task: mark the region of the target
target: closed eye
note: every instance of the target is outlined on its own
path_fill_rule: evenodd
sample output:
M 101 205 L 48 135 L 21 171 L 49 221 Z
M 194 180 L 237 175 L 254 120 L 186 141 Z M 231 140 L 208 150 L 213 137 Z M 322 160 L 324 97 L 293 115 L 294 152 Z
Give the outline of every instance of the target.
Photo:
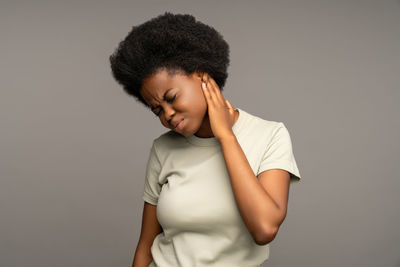
M 176 98 L 176 93 L 172 98 L 168 99 L 167 100 L 168 103 L 172 103 Z M 160 113 L 161 115 L 161 110 L 160 112 L 154 113 L 156 117 L 159 117 Z
M 175 100 L 176 96 L 176 93 L 172 98 L 167 101 L 170 103 L 171 103 Z

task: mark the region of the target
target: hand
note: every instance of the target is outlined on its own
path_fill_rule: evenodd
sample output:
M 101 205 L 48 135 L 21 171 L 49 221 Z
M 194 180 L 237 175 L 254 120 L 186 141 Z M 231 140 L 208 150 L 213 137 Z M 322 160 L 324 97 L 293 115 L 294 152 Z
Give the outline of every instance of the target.
M 234 107 L 230 104 L 228 100 L 224 98 L 219 88 L 214 79 L 205 73 L 202 78 L 202 88 L 207 102 L 208 108 L 208 113 L 211 127 L 214 137 L 220 141 L 224 138 L 234 136 L 233 132 L 232 127 L 234 123 L 235 113 Z

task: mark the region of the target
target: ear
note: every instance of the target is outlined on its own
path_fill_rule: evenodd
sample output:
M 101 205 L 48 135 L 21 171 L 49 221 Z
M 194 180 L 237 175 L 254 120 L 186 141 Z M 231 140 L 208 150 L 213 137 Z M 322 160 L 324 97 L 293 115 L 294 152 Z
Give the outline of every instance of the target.
M 200 79 L 202 81 L 206 80 L 206 75 L 207 73 L 203 71 L 196 71 L 195 76 L 195 77 Z

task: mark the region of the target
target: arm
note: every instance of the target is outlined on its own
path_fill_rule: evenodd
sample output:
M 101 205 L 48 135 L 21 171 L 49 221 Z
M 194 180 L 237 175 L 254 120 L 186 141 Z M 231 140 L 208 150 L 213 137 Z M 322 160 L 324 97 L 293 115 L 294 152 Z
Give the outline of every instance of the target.
M 234 123 L 235 113 L 234 107 L 223 96 L 215 80 L 206 73 L 204 73 L 202 79 L 202 87 L 207 103 L 211 130 L 221 144 L 226 167 L 229 175 L 234 195 L 240 214 L 253 238 L 257 244 L 262 245 L 269 243 L 274 239 L 278 230 L 286 215 L 286 210 L 288 195 L 290 176 L 287 171 L 279 169 L 272 169 L 264 171 L 256 177 L 253 172 L 244 153 L 233 132 L 232 127 Z
M 156 210 L 157 206 L 144 202 L 143 214 L 142 221 L 141 232 L 133 260 L 132 267 L 148 267 L 153 260 L 150 249 L 156 236 L 163 231 L 163 230 L 157 219 Z
M 257 244 L 262 245 L 269 243 L 274 239 L 281 224 L 286 216 L 290 176 L 287 171 L 279 169 L 268 170 L 261 173 L 256 177 L 253 172 L 244 153 L 234 134 L 220 140 L 225 162 L 229 175 L 236 202 L 241 215 L 249 231 Z
M 138 244 L 134 257 L 132 267 L 148 267 L 152 261 L 153 260 L 152 256 L 148 254 L 148 252 L 145 248 L 143 249 L 140 248 Z

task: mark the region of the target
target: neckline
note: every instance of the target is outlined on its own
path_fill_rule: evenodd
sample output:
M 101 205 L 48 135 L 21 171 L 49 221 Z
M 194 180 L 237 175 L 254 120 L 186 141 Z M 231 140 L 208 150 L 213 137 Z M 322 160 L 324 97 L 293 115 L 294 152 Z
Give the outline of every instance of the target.
M 216 137 L 211 137 L 205 138 L 197 137 L 195 134 L 185 137 L 188 142 L 194 145 L 199 146 L 207 147 L 208 146 L 216 146 L 220 145 L 220 143 Z M 241 128 L 242 128 L 245 114 L 245 112 L 239 108 L 234 109 L 239 112 L 239 115 L 237 121 L 233 124 L 232 129 L 236 137 L 239 133 Z

